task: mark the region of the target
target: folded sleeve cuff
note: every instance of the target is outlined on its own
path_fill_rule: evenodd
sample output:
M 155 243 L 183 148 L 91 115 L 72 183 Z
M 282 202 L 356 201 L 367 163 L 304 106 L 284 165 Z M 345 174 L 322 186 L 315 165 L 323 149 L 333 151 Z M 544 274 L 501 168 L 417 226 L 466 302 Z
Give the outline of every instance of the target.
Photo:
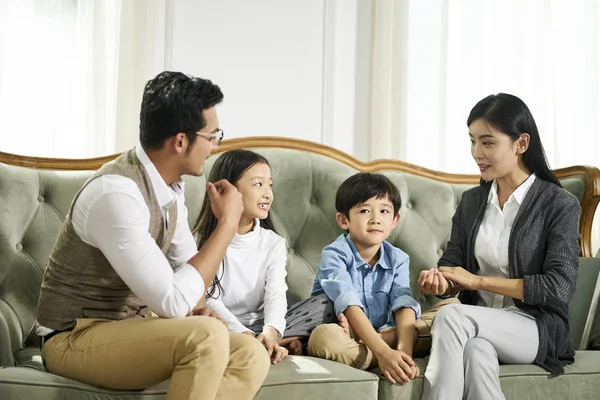
M 335 299 L 334 304 L 334 308 L 336 315 L 343 312 L 350 306 L 359 306 L 364 312 L 364 307 L 357 293 L 353 291 L 348 291 L 341 294 Z
M 535 275 L 526 275 L 523 277 L 524 293 L 524 300 L 523 298 L 524 303 L 532 305 L 533 304 L 538 304 L 542 302 L 537 293 L 542 292 L 536 289 L 540 286 L 536 278 L 538 277 Z
M 421 314 L 421 308 L 418 302 L 411 296 L 404 295 L 399 297 L 393 302 L 392 307 L 392 313 L 396 312 L 399 308 L 409 308 L 413 309 L 415 313 L 416 319 L 420 318 Z

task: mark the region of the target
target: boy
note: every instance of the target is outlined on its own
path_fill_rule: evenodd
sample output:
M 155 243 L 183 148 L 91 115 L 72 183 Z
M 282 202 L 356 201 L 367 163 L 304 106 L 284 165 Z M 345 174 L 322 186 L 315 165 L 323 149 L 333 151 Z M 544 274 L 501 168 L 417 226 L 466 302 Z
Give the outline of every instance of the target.
M 341 228 L 347 231 L 323 250 L 321 261 L 312 292 L 313 296 L 325 293 L 332 302 L 340 323 L 319 325 L 311 334 L 308 344 L 308 355 L 337 361 L 364 370 L 379 366 L 384 377 L 393 384 L 397 382 L 408 382 L 419 375 L 420 371 L 412 359 L 415 331 L 415 321 L 420 315 L 420 306 L 412 296 L 409 279 L 409 256 L 385 241 L 398 222 L 401 203 L 399 191 L 391 181 L 381 174 L 369 173 L 358 173 L 345 180 L 336 193 L 336 218 Z

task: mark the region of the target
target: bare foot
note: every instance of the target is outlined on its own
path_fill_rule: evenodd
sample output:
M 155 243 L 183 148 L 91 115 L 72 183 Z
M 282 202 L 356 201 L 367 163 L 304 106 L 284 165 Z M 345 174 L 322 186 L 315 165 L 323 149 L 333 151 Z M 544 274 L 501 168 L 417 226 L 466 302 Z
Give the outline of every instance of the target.
M 289 352 L 290 355 L 303 355 L 302 344 L 301 340 L 295 339 L 294 339 L 285 346 Z
M 349 335 L 350 335 L 350 326 L 348 321 L 346 317 L 343 313 L 341 313 L 337 315 L 339 325 L 340 325 L 345 332 Z

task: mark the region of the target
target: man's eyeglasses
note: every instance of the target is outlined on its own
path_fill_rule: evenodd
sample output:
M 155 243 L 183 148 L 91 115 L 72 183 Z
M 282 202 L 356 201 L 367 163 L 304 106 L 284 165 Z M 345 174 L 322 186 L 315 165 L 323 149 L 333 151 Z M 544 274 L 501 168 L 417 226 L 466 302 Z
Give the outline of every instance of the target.
M 198 132 L 196 132 L 197 135 L 202 136 L 211 140 L 213 146 L 218 146 L 223 139 L 224 135 L 224 131 L 221 129 L 217 129 L 214 133 Z

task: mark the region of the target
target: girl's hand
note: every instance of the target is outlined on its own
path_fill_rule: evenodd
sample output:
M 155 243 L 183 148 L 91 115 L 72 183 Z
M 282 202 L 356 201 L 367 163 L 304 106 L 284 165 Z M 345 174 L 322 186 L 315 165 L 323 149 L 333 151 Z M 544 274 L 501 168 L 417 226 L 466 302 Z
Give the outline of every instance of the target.
M 270 326 L 268 326 L 263 329 L 263 331 L 257 338 L 265 347 L 269 355 L 272 359 L 272 363 L 276 364 L 288 355 L 288 350 L 284 347 L 279 346 L 277 338 L 278 338 L 278 334 L 277 330 Z
M 441 273 L 445 278 L 454 282 L 461 287 L 468 290 L 480 290 L 481 277 L 477 275 L 471 273 L 461 267 L 457 266 L 458 267 L 440 267 L 438 268 Z

